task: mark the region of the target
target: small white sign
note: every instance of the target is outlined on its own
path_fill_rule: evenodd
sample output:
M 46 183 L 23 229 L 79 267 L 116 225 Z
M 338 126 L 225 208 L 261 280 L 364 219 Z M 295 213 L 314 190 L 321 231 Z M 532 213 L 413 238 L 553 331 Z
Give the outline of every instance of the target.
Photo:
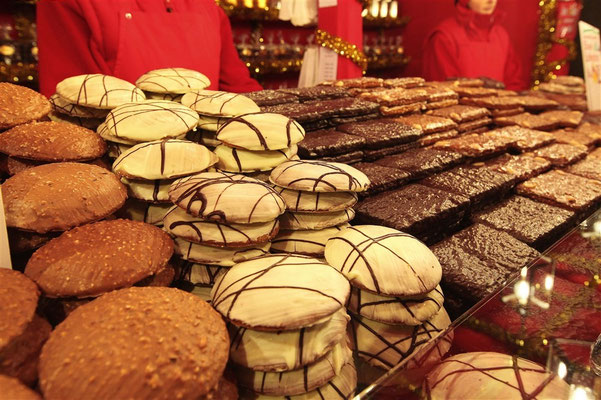
M 319 8 L 333 7 L 337 6 L 337 0 L 319 0 Z
M 0 187 L 0 268 L 12 269 L 11 257 L 10 254 L 6 223 L 2 196 L 1 185 Z
M 588 109 L 591 111 L 601 110 L 601 46 L 600 31 L 595 27 L 580 20 L 579 28 L 583 66 L 585 78 L 587 101 Z
M 320 83 L 321 82 L 335 80 L 337 77 L 337 66 L 338 56 L 333 50 L 323 47 L 319 47 L 319 54 L 318 58 L 319 62 L 317 77 L 317 82 Z

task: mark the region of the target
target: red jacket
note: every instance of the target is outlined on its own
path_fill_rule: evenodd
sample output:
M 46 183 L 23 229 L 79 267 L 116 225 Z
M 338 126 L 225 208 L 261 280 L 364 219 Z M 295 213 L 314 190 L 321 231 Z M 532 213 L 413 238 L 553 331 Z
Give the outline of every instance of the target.
M 466 7 L 467 0 L 461 0 L 456 7 L 456 15 L 442 22 L 429 36 L 426 41 L 423 58 L 423 76 L 428 80 L 444 80 L 449 77 L 468 77 L 473 78 L 483 76 L 489 77 L 504 82 L 508 89 L 526 89 L 520 79 L 520 66 L 506 30 L 499 23 L 500 16 L 498 11 L 490 15 L 477 14 Z
M 41 0 L 37 7 L 40 91 L 48 96 L 55 92 L 56 84 L 66 77 L 87 73 L 101 73 L 115 76 L 133 82 L 144 73 L 153 69 L 169 67 L 182 67 L 197 70 L 208 76 L 211 81 L 210 89 L 218 89 L 235 92 L 261 90 L 260 85 L 250 77 L 248 69 L 239 58 L 233 43 L 231 28 L 228 18 L 214 0 Z

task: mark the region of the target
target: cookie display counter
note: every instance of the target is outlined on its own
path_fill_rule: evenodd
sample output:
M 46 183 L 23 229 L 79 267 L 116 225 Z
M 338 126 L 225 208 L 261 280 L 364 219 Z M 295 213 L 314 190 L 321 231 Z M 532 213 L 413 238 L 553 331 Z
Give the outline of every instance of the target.
M 601 393 L 601 340 L 601 280 L 600 276 L 601 250 L 601 210 L 598 210 L 532 262 L 525 266 L 515 280 L 478 303 L 455 321 L 431 343 L 407 358 L 378 378 L 369 383 L 371 370 L 359 367 L 359 378 L 365 385 L 357 395 L 357 399 L 440 398 L 442 390 L 451 399 L 463 393 L 484 393 L 488 390 L 496 390 L 496 397 L 502 393 L 515 398 L 546 398 L 597 399 Z M 389 349 L 395 348 L 395 343 L 388 343 Z M 491 352 L 496 354 L 484 354 L 475 352 Z M 552 387 L 555 392 L 544 392 Z M 531 364 L 526 360 L 535 362 L 538 366 Z

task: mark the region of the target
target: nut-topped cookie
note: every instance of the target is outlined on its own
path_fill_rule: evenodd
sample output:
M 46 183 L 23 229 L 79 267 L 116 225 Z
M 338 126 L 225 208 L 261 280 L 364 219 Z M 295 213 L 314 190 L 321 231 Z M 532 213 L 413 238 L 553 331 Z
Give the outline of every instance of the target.
M 41 119 L 50 113 L 51 109 L 51 104 L 45 96 L 26 87 L 4 82 L 0 82 L 0 130 L 7 129 L 17 125 Z
M 219 315 L 204 301 L 191 294 L 172 288 L 146 287 L 134 287 L 108 293 L 89 303 L 78 307 L 59 325 L 43 348 L 40 358 L 40 386 L 45 399 L 90 398 L 100 399 L 139 398 L 167 399 L 172 398 L 190 399 L 197 398 L 208 392 L 217 384 L 223 373 L 228 358 L 229 340 L 225 324 Z M 71 363 L 65 360 L 78 360 Z
M 185 134 L 198 125 L 198 114 L 193 110 L 179 103 L 165 100 L 148 100 L 140 103 L 130 103 L 119 106 L 110 111 L 106 118 L 104 125 L 108 136 L 118 138 L 129 141 L 142 142 L 178 137 Z
M 189 141 L 176 139 L 168 140 L 161 140 L 135 145 L 120 155 L 113 164 L 113 171 L 121 177 L 146 180 L 165 179 L 172 179 L 200 172 L 217 163 L 218 157 L 204 146 Z
M 281 164 L 273 170 L 270 176 L 270 181 L 276 185 L 295 190 L 315 192 L 336 192 L 340 191 L 357 192 L 366 191 L 370 183 L 366 175 L 360 171 L 348 165 L 340 163 L 319 161 L 320 160 L 293 160 Z
M 0 135 L 0 152 L 12 157 L 23 159 L 48 162 L 67 161 L 86 161 L 100 157 L 106 152 L 107 146 L 100 136 L 88 129 L 71 124 L 48 121 L 46 122 L 35 122 L 16 126 Z
M 302 140 L 305 135 L 305 131 L 297 122 L 290 118 L 280 114 L 268 113 L 251 113 L 234 117 L 222 124 L 217 132 L 217 139 L 230 146 L 250 150 L 276 150 L 288 148 Z
M 281 197 L 268 184 L 252 178 L 241 175 L 218 172 L 207 172 L 188 177 L 182 178 L 173 183 L 169 192 L 170 199 L 175 204 L 185 210 L 189 214 L 213 221 L 232 223 L 243 223 L 247 224 L 274 220 L 285 211 L 285 204 Z
M 325 250 L 325 257 L 328 263 L 347 276 L 354 286 L 382 295 L 395 296 L 410 296 L 428 293 L 436 288 L 441 279 L 442 269 L 435 255 L 421 242 L 409 234 L 387 227 L 371 225 L 360 225 L 344 229 L 336 236 L 328 241 Z
M 349 295 L 350 287 L 345 277 L 330 266 L 314 258 L 294 255 L 269 255 L 235 265 L 217 282 L 212 291 L 212 304 L 223 316 L 236 325 L 257 330 L 275 331 L 280 330 L 292 330 L 314 325 L 343 307 Z
M 52 240 L 36 251 L 27 264 L 25 271 L 26 275 L 36 282 L 47 297 L 89 297 L 113 290 L 130 286 L 164 269 L 173 252 L 173 243 L 170 237 L 159 228 L 145 223 L 119 219 L 94 223 L 75 228 Z
M 139 77 L 136 81 L 136 86 L 145 91 L 157 93 L 166 93 L 181 94 L 186 93 L 192 90 L 202 90 L 209 86 L 211 82 L 207 76 L 197 71 L 185 68 L 165 68 L 152 70 Z
M 241 94 L 220 91 L 206 90 L 200 90 L 187 93 L 181 99 L 182 104 L 194 110 L 200 114 L 218 117 L 222 116 L 229 117 L 251 113 L 260 112 L 260 109 L 253 100 Z
M 279 224 L 277 219 L 269 221 L 250 224 L 225 224 L 218 222 L 205 220 L 186 213 L 184 209 L 174 206 L 165 216 L 163 220 L 165 230 L 171 234 L 189 241 L 217 247 L 246 247 L 254 244 L 268 242 L 277 234 Z
M 100 74 L 87 74 L 69 77 L 58 83 L 56 89 L 57 94 L 70 103 L 87 107 L 102 109 L 112 109 L 125 103 L 138 102 L 145 100 L 145 96 L 143 92 L 132 84 L 124 80 L 111 76 Z
M 37 166 L 21 172 L 6 180 L 2 186 L 2 192 L 6 215 L 7 226 L 40 233 L 66 230 L 76 226 L 102 219 L 119 209 L 126 200 L 126 188 L 113 173 L 95 165 L 76 163 L 56 163 Z

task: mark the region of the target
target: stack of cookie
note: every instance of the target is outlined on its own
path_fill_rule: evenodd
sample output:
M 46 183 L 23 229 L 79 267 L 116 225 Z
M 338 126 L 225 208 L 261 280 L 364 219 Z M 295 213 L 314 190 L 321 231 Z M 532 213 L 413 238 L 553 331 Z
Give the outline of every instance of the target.
M 167 139 L 137 144 L 124 152 L 113 162 L 113 170 L 127 187 L 130 199 L 123 211 L 128 218 L 161 226 L 164 214 L 171 208 L 168 192 L 170 186 L 175 179 L 194 174 L 205 170 L 217 162 L 217 156 L 204 146 L 186 140 L 174 139 Z
M 216 137 L 222 143 L 215 148 L 215 152 L 219 158 L 217 169 L 228 172 L 245 173 L 260 171 L 269 171 L 296 156 L 298 148 L 296 144 L 304 138 L 306 132 L 297 122 L 283 115 L 268 113 L 250 113 L 231 118 L 220 127 Z
M 348 226 L 348 222 L 354 217 L 355 213 L 352 207 L 357 199 L 356 192 L 366 191 L 370 183 L 368 178 L 360 171 L 345 164 L 313 160 L 296 160 L 286 162 L 275 168 L 270 175 L 270 181 L 276 185 L 276 190 L 283 196 L 288 211 L 280 219 L 281 227 L 280 231 L 273 241 L 271 249 L 275 252 L 297 253 L 322 258 L 326 242 L 332 237 L 336 236 L 341 229 Z
M 188 139 L 210 147 L 217 147 L 222 143 L 216 139 L 216 131 L 225 123 L 232 118 L 243 114 L 260 112 L 260 108 L 254 101 L 240 94 L 219 91 L 205 90 L 197 90 L 188 93 L 182 97 L 181 102 L 186 106 L 191 108 L 199 114 L 199 126 L 188 134 Z
M 124 80 L 111 76 L 100 74 L 88 74 L 69 77 L 58 83 L 56 88 L 56 92 L 50 99 L 52 110 L 48 117 L 53 121 L 73 123 L 94 130 L 100 125 L 110 110 L 120 105 L 127 103 L 144 101 L 146 97 L 142 91 L 132 84 Z
M 442 108 L 428 113 L 432 115 L 451 119 L 458 124 L 457 130 L 460 134 L 467 133 L 480 133 L 488 130 L 488 125 L 492 122 L 489 110 L 483 107 L 478 107 L 463 105 L 456 105 L 450 107 Z
M 349 284 L 343 275 L 326 264 L 314 258 L 295 255 L 269 255 L 239 263 L 230 269 L 219 279 L 212 291 L 212 304 L 228 322 L 231 340 L 230 355 L 239 384 L 246 391 L 245 398 L 258 398 L 262 395 L 275 396 L 330 399 L 337 398 L 351 398 L 355 390 L 357 377 L 347 339 L 346 330 L 348 319 L 344 306 L 349 296 Z
M 338 235 L 328 241 L 325 251 L 326 261 L 350 280 L 352 287 L 348 308 L 351 312 L 354 349 L 359 357 L 373 367 L 388 370 L 416 352 L 449 326 L 450 320 L 443 306 L 443 295 L 439 285 L 442 274 L 442 269 L 436 257 L 424 244 L 410 235 L 387 227 L 368 225 L 359 225 L 342 230 Z M 451 345 L 444 341 L 438 351 L 429 353 L 426 360 L 420 358 L 419 365 L 436 361 L 434 356 L 446 353 Z
M 137 87 L 143 91 L 148 99 L 160 100 L 181 101 L 182 96 L 186 93 L 195 90 L 202 90 L 210 86 L 211 83 L 208 77 L 197 71 L 184 68 L 163 68 L 149 71 L 138 78 L 135 83 Z
M 188 267 L 190 278 L 195 278 L 192 284 L 206 287 L 213 284 L 219 269 L 214 266 L 230 267 L 237 262 L 268 253 L 271 239 L 277 234 L 279 225 L 277 218 L 285 211 L 284 201 L 268 184 L 246 176 L 219 172 L 206 172 L 177 180 L 172 184 L 168 192 L 169 199 L 175 204 L 164 217 L 164 229 L 175 238 L 175 251 L 183 260 L 196 264 Z

